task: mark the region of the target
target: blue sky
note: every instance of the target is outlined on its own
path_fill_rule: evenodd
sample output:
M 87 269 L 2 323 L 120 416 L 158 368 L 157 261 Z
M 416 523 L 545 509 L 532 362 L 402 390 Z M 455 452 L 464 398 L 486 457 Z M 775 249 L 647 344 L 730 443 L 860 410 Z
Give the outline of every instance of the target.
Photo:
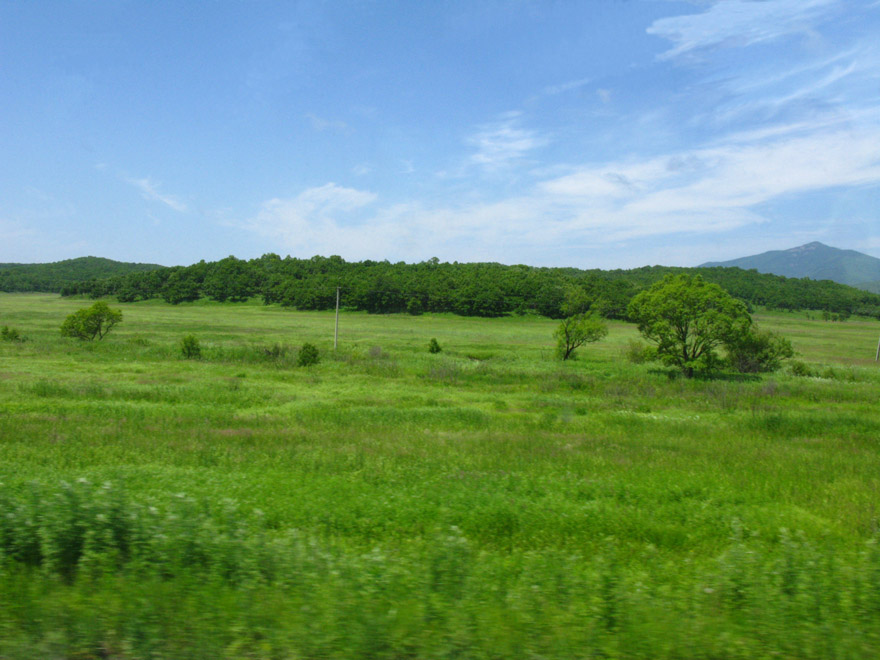
M 430 259 L 609 268 L 657 264 L 689 266 L 817 241 L 880 256 L 880 0 L 737 0 L 676 2 L 659 0 L 396 2 L 136 2 L 92 0 L 61 2 L 4 2 L 0 12 L 0 262 L 43 262 L 88 255 L 169 265 L 268 253 L 415 262 Z

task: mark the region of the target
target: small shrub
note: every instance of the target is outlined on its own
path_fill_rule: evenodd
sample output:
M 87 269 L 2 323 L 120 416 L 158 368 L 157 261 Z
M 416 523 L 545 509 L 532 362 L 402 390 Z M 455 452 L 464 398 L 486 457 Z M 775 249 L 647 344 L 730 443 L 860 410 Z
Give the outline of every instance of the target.
M 442 349 L 436 339 L 437 338 L 433 338 L 429 341 L 428 348 L 429 353 L 434 354 L 441 353 Z
M 318 350 L 312 343 L 304 343 L 300 349 L 297 356 L 297 366 L 304 367 L 311 366 L 317 364 L 320 359 Z
M 792 375 L 802 377 L 810 377 L 815 375 L 814 370 L 807 364 L 801 361 L 796 360 L 789 363 L 789 371 Z
M 186 359 L 200 359 L 201 357 L 200 341 L 193 335 L 191 334 L 184 337 L 181 341 L 181 354 Z
M 261 351 L 266 358 L 276 361 L 281 360 L 287 356 L 289 349 L 287 345 L 280 343 L 276 343 L 267 347 L 262 347 Z
M 651 361 L 656 358 L 656 351 L 645 343 L 634 339 L 631 339 L 623 351 L 623 355 L 626 360 L 634 364 L 642 364 Z
M 380 346 L 372 346 L 368 352 L 369 356 L 374 359 L 380 359 L 385 357 L 383 350 Z
M 0 330 L 0 338 L 5 341 L 15 342 L 19 342 L 23 341 L 19 330 L 15 328 L 11 328 L 7 326 L 3 326 Z

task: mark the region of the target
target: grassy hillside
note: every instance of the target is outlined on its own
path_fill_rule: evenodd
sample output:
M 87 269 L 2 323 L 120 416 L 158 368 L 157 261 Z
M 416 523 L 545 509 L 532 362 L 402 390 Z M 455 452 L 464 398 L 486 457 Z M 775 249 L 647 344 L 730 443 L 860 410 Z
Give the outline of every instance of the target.
M 722 262 L 707 263 L 703 266 L 739 267 L 745 269 L 754 269 L 761 273 L 770 273 L 787 277 L 798 278 L 808 277 L 814 280 L 829 280 L 873 291 L 864 284 L 880 280 L 880 259 L 852 250 L 844 250 L 827 246 L 818 242 L 814 242 L 787 250 L 778 250 Z
M 533 317 L 475 318 L 344 313 L 340 320 L 340 350 L 332 352 L 333 315 L 250 303 L 168 305 L 154 301 L 120 304 L 125 320 L 100 344 L 62 339 L 57 326 L 83 302 L 50 296 L 1 295 L 2 322 L 19 328 L 28 342 L 0 342 L 0 532 L 0 658 L 181 658 L 868 658 L 880 652 L 880 558 L 877 519 L 880 466 L 879 372 L 873 358 L 880 326 L 875 320 L 827 323 L 789 312 L 762 315 L 761 323 L 790 337 L 803 362 L 796 369 L 756 379 L 681 380 L 623 357 L 636 329 L 612 322 L 610 336 L 565 364 L 552 359 L 554 321 Z M 295 367 L 296 350 L 306 340 L 319 346 L 323 361 L 311 368 Z M 179 341 L 189 333 L 201 340 L 202 360 L 182 360 Z M 426 348 L 433 336 L 444 350 L 433 356 Z
M 34 264 L 4 263 L 0 265 L 0 291 L 11 292 L 60 292 L 66 285 L 96 279 L 102 279 L 137 272 L 145 272 L 165 268 L 155 264 L 126 263 L 90 256 L 50 263 Z

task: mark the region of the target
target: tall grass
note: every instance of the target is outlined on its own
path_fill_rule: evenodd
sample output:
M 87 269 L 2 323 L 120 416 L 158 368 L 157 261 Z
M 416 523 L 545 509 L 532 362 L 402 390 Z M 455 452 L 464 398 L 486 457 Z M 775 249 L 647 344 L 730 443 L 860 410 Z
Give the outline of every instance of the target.
M 250 305 L 123 304 L 125 320 L 101 345 L 87 346 L 58 337 L 57 326 L 78 300 L 0 295 L 4 319 L 29 337 L 29 341 L 0 343 L 0 658 L 452 658 L 866 658 L 880 651 L 880 562 L 878 558 L 879 370 L 861 355 L 876 348 L 876 323 L 827 324 L 785 314 L 767 315 L 761 325 L 789 332 L 806 368 L 757 378 L 671 379 L 654 365 L 621 359 L 636 333 L 626 324 L 612 324 L 610 336 L 569 365 L 552 360 L 554 322 L 535 318 L 465 319 L 443 316 L 343 316 L 340 350 L 332 351 L 333 315 Z M 323 358 L 317 366 L 296 367 L 297 349 L 315 343 Z M 200 340 L 201 360 L 182 359 L 179 338 L 191 334 Z M 436 356 L 425 350 L 431 336 L 444 347 Z

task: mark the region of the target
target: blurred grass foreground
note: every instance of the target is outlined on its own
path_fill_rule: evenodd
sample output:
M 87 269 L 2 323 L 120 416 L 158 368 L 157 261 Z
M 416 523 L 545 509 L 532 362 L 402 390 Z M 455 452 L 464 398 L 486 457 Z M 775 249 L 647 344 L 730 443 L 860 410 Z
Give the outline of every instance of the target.
M 46 295 L 0 295 L 1 322 L 19 329 L 24 341 L 0 342 L 0 658 L 389 658 L 677 658 L 681 659 L 872 658 L 880 653 L 880 556 L 877 503 L 880 492 L 880 373 L 873 361 L 879 324 L 865 319 L 831 324 L 795 313 L 758 314 L 761 324 L 792 339 L 799 361 L 775 375 L 691 380 L 624 358 L 636 334 L 631 324 L 611 323 L 608 339 L 580 350 L 578 360 L 553 359 L 553 321 L 530 316 L 484 319 L 432 316 L 344 314 L 339 351 L 332 351 L 333 315 L 249 304 L 119 304 L 125 318 L 102 343 L 62 338 L 58 325 L 83 302 Z M 297 352 L 305 342 L 317 347 L 318 363 L 298 367 Z M 182 337 L 197 338 L 199 354 L 183 355 Z M 429 353 L 429 339 L 436 338 L 443 352 Z

